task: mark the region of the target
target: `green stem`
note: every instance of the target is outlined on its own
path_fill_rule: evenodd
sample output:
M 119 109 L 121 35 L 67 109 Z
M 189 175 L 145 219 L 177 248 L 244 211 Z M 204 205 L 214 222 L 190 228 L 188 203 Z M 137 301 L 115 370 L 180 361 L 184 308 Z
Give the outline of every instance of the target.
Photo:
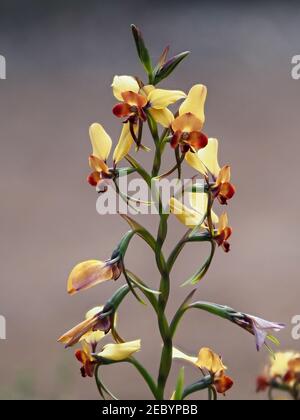
M 166 384 L 172 365 L 172 339 L 168 322 L 166 318 L 165 313 L 170 291 L 170 283 L 169 272 L 166 264 L 161 264 L 164 260 L 162 252 L 162 248 L 166 238 L 168 229 L 167 221 L 169 215 L 164 214 L 160 214 L 160 221 L 157 238 L 156 251 L 156 259 L 159 270 L 161 274 L 160 290 L 161 294 L 158 300 L 158 322 L 163 344 L 158 379 L 158 395 L 160 400 L 164 400 L 164 393 Z
M 132 357 L 126 361 L 128 361 L 130 363 L 137 369 L 148 385 L 155 399 L 158 399 L 159 395 L 158 394 L 158 390 L 156 385 L 151 375 L 150 374 L 143 365 L 138 362 L 134 357 Z
M 190 385 L 185 388 L 183 392 L 182 399 L 184 399 L 189 395 L 198 391 L 201 391 L 209 388 L 212 384 L 212 379 L 210 375 L 208 375 L 199 381 Z

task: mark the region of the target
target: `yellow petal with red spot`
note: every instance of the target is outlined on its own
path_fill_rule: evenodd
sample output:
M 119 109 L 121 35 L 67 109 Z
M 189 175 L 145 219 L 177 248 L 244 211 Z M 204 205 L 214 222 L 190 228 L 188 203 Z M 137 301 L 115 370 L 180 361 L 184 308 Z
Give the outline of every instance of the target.
M 120 361 L 124 360 L 128 358 L 133 354 L 141 350 L 141 340 L 136 340 L 134 341 L 117 344 L 108 344 L 104 346 L 102 351 L 97 356 L 102 357 L 109 360 L 116 361 Z
M 230 181 L 231 175 L 231 171 L 230 166 L 226 165 L 220 171 L 217 179 L 216 184 L 219 185 L 222 183 L 229 183 Z
M 176 90 L 154 89 L 153 88 L 148 95 L 148 99 L 150 103 L 151 108 L 160 109 L 165 108 L 181 99 L 186 97 L 186 94 L 182 91 Z
M 104 262 L 96 260 L 89 260 L 79 264 L 75 266 L 70 275 L 68 279 L 68 294 L 74 294 L 80 291 L 88 289 L 100 283 L 113 279 L 113 271 L 111 266 Z
M 117 100 L 121 101 L 123 100 L 122 95 L 123 92 L 130 91 L 137 93 L 138 93 L 140 88 L 138 83 L 134 77 L 130 76 L 122 75 L 124 76 L 115 76 L 113 80 L 112 86 L 114 95 Z
M 228 227 L 228 218 L 227 213 L 224 213 L 220 216 L 219 221 L 219 225 L 218 232 L 220 233 L 225 229 Z
M 281 352 L 275 353 L 275 357 L 272 357 L 271 360 L 270 374 L 271 378 L 275 378 L 277 376 L 284 377 L 288 371 L 289 369 L 289 363 L 293 360 L 299 358 L 300 358 L 300 353 L 296 353 L 292 351 L 289 351 L 285 352 Z
M 218 140 L 214 138 L 209 138 L 208 143 L 206 147 L 198 151 L 198 156 L 201 161 L 211 174 L 216 178 L 218 177 L 220 171 L 220 167 L 218 161 Z
M 113 158 L 114 163 L 116 163 L 116 164 L 124 158 L 129 152 L 134 141 L 130 132 L 130 130 L 129 123 L 124 123 L 123 126 L 119 140 L 117 145 L 114 151 Z M 137 125 L 133 128 L 136 134 L 138 130 Z
M 200 84 L 196 84 L 198 85 L 193 86 L 189 92 L 187 97 L 181 105 L 179 109 L 179 115 L 182 115 L 186 113 L 191 113 L 197 117 L 201 122 L 203 127 L 205 120 L 204 107 L 207 94 L 207 90 L 206 86 Z
M 178 117 L 173 121 L 172 126 L 173 131 L 175 132 L 179 131 L 180 132 L 190 133 L 194 131 L 199 132 L 202 128 L 202 124 L 200 120 L 192 114 L 191 113 L 187 113 Z
M 144 96 L 136 93 L 132 91 L 127 91 L 122 93 L 122 97 L 124 101 L 125 102 L 129 105 L 131 106 L 135 106 L 139 108 L 144 108 L 147 103 L 147 98 Z
M 90 126 L 89 131 L 90 139 L 92 144 L 93 152 L 91 153 L 99 159 L 106 161 L 109 155 L 112 145 L 112 141 L 110 137 L 104 129 L 102 125 L 97 123 L 94 123 Z
M 167 108 L 161 109 L 155 109 L 153 108 L 149 110 L 149 111 L 154 120 L 159 124 L 166 128 L 170 127 L 174 119 L 173 113 L 168 109 Z
M 207 170 L 200 159 L 198 155 L 198 153 L 194 153 L 190 151 L 188 151 L 185 155 L 185 159 L 188 164 L 194 169 L 201 173 L 201 174 L 205 175 L 207 174 Z
M 222 372 L 228 368 L 223 364 L 223 363 L 221 358 L 209 348 L 202 348 L 199 352 L 196 364 L 199 368 L 208 370 L 210 373 L 215 374 Z

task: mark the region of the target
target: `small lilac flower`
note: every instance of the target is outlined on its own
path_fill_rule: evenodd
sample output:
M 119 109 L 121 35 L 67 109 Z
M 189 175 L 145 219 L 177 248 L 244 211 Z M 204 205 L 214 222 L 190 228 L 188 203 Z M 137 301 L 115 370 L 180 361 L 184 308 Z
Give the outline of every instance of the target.
M 256 347 L 259 352 L 263 345 L 265 345 L 268 347 L 266 340 L 269 339 L 274 342 L 278 341 L 269 334 L 272 332 L 279 332 L 285 328 L 285 324 L 275 322 L 271 322 L 248 314 L 243 314 L 243 316 L 235 318 L 234 322 L 255 336 L 256 340 Z

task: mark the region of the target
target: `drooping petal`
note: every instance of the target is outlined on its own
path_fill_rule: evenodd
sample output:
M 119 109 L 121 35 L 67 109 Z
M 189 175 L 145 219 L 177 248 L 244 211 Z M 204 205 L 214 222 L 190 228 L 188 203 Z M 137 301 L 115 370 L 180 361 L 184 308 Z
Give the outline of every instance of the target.
M 147 103 L 147 98 L 144 96 L 139 94 L 132 91 L 127 91 L 122 93 L 122 97 L 124 101 L 125 102 L 131 106 L 135 106 L 139 108 L 144 108 Z
M 149 111 L 154 120 L 159 124 L 166 128 L 170 127 L 174 119 L 173 113 L 167 108 L 161 109 L 157 109 L 151 108 Z
M 113 274 L 113 270 L 111 266 L 105 262 L 100 261 L 96 260 L 89 260 L 76 265 L 73 270 L 72 270 L 68 279 L 68 294 L 74 294 L 82 290 L 86 290 L 100 283 L 110 280 L 114 278 Z
M 131 107 L 129 104 L 125 103 L 118 103 L 113 107 L 112 111 L 115 116 L 119 118 L 124 118 L 130 116 L 131 113 L 132 115 Z
M 84 348 L 86 349 L 76 351 L 75 354 L 76 359 L 83 365 L 81 369 L 82 378 L 83 377 L 93 377 L 95 369 L 95 364 L 88 347 Z
M 206 135 L 204 133 L 197 131 L 192 131 L 189 136 L 188 142 L 191 147 L 196 151 L 201 150 L 199 149 L 205 148 L 208 143 L 208 139 Z
M 182 115 L 186 113 L 191 113 L 197 117 L 201 122 L 203 127 L 205 120 L 204 107 L 207 94 L 207 89 L 205 85 L 197 84 L 191 88 L 185 100 L 181 105 L 179 109 L 179 115 Z
M 154 89 L 152 90 L 151 90 L 148 96 L 148 100 L 150 103 L 151 108 L 160 109 L 165 108 L 181 99 L 185 98 L 186 94 L 182 91 L 176 90 Z
M 66 347 L 70 347 L 77 343 L 83 335 L 87 333 L 92 330 L 97 322 L 97 320 L 93 317 L 86 319 L 65 333 L 58 339 L 58 342 L 60 342 L 66 345 Z
M 180 131 L 184 133 L 190 133 L 194 131 L 201 131 L 202 127 L 202 124 L 200 120 L 192 114 L 191 113 L 187 113 L 178 117 L 174 120 L 172 124 L 172 128 L 174 132 L 179 131 Z
M 108 344 L 104 346 L 102 351 L 97 356 L 102 357 L 109 360 L 116 361 L 120 361 L 124 360 L 128 358 L 133 354 L 141 350 L 141 340 L 136 340 L 134 341 L 117 344 Z
M 211 374 L 216 374 L 222 372 L 228 368 L 223 364 L 222 360 L 219 355 L 218 355 L 210 349 L 208 348 L 202 348 L 199 352 L 196 364 L 199 368 L 208 370 Z
M 198 155 L 203 164 L 213 176 L 214 176 L 216 180 L 218 176 L 220 171 L 220 167 L 218 161 L 218 140 L 214 138 L 210 138 L 209 137 L 207 146 L 203 149 L 199 150 Z
M 180 142 L 181 136 L 182 136 L 182 132 L 180 131 L 176 131 L 173 135 L 171 139 L 171 140 L 170 144 L 173 149 L 176 149 Z
M 94 123 L 90 126 L 89 131 L 90 138 L 92 145 L 93 150 L 92 154 L 96 157 L 101 160 L 106 161 L 110 153 L 110 152 L 112 145 L 112 141 L 110 137 L 104 129 L 101 124 L 97 123 Z
M 235 194 L 235 188 L 231 183 L 227 182 L 223 183 L 222 183 L 219 190 L 219 195 L 221 203 L 227 203 L 227 200 L 231 199 Z
M 233 380 L 230 377 L 223 374 L 219 375 L 221 376 L 215 378 L 214 384 L 217 392 L 224 395 L 229 389 L 231 389 L 234 384 Z
M 114 163 L 116 164 L 124 158 L 129 152 L 134 141 L 130 132 L 130 130 L 129 123 L 124 123 L 123 126 L 119 140 L 117 145 L 114 151 L 113 158 Z M 134 127 L 135 131 L 137 131 L 137 126 Z
M 101 179 L 99 172 L 95 171 L 91 173 L 87 178 L 88 183 L 92 186 L 95 187 L 97 186 Z
M 256 339 L 256 342 L 257 350 L 260 350 L 264 344 L 270 331 L 278 332 L 285 328 L 285 325 L 280 323 L 271 322 L 260 318 L 248 315 L 247 316 L 249 320 L 252 325 L 252 329 Z
M 218 184 L 218 185 L 222 183 L 229 183 L 231 178 L 231 169 L 229 165 L 225 165 L 220 171 L 217 179 L 216 184 Z
M 134 77 L 130 76 L 122 75 L 124 76 L 115 76 L 112 83 L 113 93 L 117 100 L 121 101 L 123 100 L 122 95 L 123 92 L 130 91 L 134 91 L 132 92 L 138 93 L 140 88 L 138 83 Z
M 170 200 L 170 212 L 174 214 L 177 219 L 186 226 L 190 228 L 193 228 L 197 226 L 201 223 L 202 219 L 201 215 L 197 212 L 185 206 L 184 204 L 173 197 Z
M 172 358 L 175 359 L 181 359 L 186 361 L 194 365 L 196 365 L 197 359 L 197 357 L 190 356 L 184 353 L 178 349 L 174 347 L 173 346 L 172 354 Z
M 204 175 L 208 174 L 207 173 L 207 170 L 200 159 L 198 153 L 194 153 L 190 151 L 188 151 L 185 155 L 185 159 L 188 164 L 194 169 L 200 173 Z

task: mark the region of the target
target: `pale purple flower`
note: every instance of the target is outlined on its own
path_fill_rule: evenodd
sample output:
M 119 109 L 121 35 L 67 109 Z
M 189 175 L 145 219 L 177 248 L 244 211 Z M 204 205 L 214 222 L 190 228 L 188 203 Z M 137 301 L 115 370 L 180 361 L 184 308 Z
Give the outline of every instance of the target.
M 274 332 L 279 332 L 286 327 L 283 323 L 272 322 L 244 313 L 242 317 L 238 317 L 233 321 L 249 332 L 255 336 L 257 350 L 259 351 L 262 347 L 264 345 L 268 346 L 266 342 L 267 338 L 270 338 L 270 335 Z M 273 341 L 272 338 L 271 336 L 271 341 Z

